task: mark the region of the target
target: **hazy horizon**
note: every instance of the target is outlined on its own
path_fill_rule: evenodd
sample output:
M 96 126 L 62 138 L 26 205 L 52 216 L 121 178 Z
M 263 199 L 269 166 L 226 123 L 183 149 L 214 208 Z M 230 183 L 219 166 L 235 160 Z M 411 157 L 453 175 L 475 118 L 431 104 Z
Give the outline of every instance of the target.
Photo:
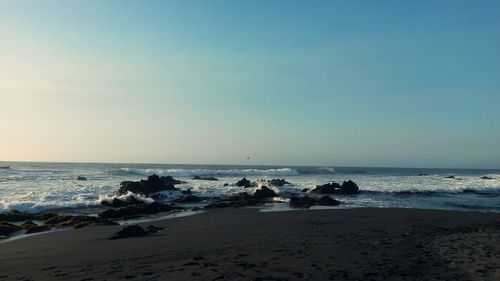
M 481 168 L 500 169 L 500 17 L 500 1 L 376 1 L 248 1 L 6 1 L 0 0 L 0 128 L 0 161 L 211 164 L 436 168 Z

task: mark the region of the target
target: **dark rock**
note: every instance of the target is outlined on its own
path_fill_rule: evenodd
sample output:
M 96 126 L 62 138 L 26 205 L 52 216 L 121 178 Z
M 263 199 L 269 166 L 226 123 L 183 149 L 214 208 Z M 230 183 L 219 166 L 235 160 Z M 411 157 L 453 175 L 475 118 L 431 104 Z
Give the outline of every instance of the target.
M 218 179 L 214 177 L 206 177 L 196 176 L 192 179 L 194 180 L 198 180 L 213 181 L 218 181 Z
M 79 176 L 78 175 L 77 180 L 82 181 L 88 180 L 87 179 L 87 178 L 83 176 Z
M 265 186 L 260 187 L 262 188 L 256 190 L 253 195 L 254 198 L 261 198 L 259 199 L 266 198 L 277 197 L 278 195 L 271 189 Z
M 137 225 L 131 225 L 123 228 L 119 231 L 113 234 L 113 235 L 111 239 L 120 239 L 132 237 L 137 237 L 144 236 L 148 234 L 148 232 L 141 227 Z
M 21 212 L 17 210 L 11 210 L 11 211 L 0 213 L 0 221 L 13 222 L 19 222 L 34 219 L 34 215 L 33 214 Z
M 455 179 L 456 177 L 452 175 L 448 176 L 447 176 L 444 178 L 451 179 Z
M 156 233 L 162 231 L 160 230 L 164 230 L 164 227 L 159 227 L 152 225 L 150 225 L 146 227 L 146 230 L 151 233 Z
M 123 199 L 115 198 L 112 201 L 106 200 L 101 201 L 101 205 L 109 207 L 119 208 L 131 205 L 138 205 L 145 204 L 145 202 L 136 198 L 135 196 L 129 196 Z
M 341 194 L 351 195 L 354 194 L 358 194 L 359 192 L 359 188 L 357 184 L 351 180 L 347 181 L 344 181 L 341 188 Z
M 206 209 L 217 208 L 226 208 L 233 207 L 235 208 L 249 206 L 253 206 L 264 203 L 263 202 L 260 198 L 257 198 L 250 195 L 245 192 L 241 192 L 228 198 L 219 200 L 205 206 Z
M 191 189 L 186 189 L 188 190 L 183 190 L 181 193 L 184 195 L 191 195 L 193 193 Z
M 8 236 L 21 230 L 21 227 L 11 224 L 7 222 L 0 222 L 0 236 Z
M 327 206 L 336 206 L 341 204 L 341 202 L 332 198 L 328 196 L 322 196 L 317 202 L 318 205 Z
M 355 183 L 351 180 L 347 181 L 344 181 L 342 185 L 339 184 L 335 182 L 325 184 L 316 186 L 315 188 L 311 190 L 311 193 L 326 194 L 348 195 L 358 194 L 359 192 L 359 188 L 356 183 Z
M 53 213 L 27 213 L 21 212 L 17 210 L 11 210 L 11 211 L 0 213 L 0 221 L 17 222 L 19 222 L 31 220 L 40 220 L 45 221 L 49 219 L 57 216 L 57 214 Z
M 269 181 L 270 185 L 280 187 L 286 184 L 291 184 L 284 179 L 271 179 L 273 180 Z
M 338 194 L 342 188 L 341 185 L 335 182 L 331 182 L 333 183 L 328 183 L 323 185 L 319 185 L 310 191 L 311 193 L 326 194 Z
M 147 180 L 135 181 L 126 181 L 122 182 L 118 193 L 122 195 L 130 192 L 140 194 L 147 196 L 154 193 L 167 190 L 180 190 L 174 186 L 185 182 L 177 180 L 169 176 L 163 177 L 165 176 L 160 177 L 155 174 L 150 176 L 149 176 Z
M 309 189 L 307 188 L 305 188 L 300 191 L 304 193 L 309 191 Z
M 202 198 L 194 195 L 184 195 L 172 201 L 174 203 L 194 203 L 201 202 L 202 200 Z
M 60 215 L 50 219 L 45 222 L 44 226 L 60 228 L 61 227 L 67 227 L 71 226 L 76 228 L 80 228 L 85 226 L 104 225 L 117 225 L 115 223 L 103 218 L 90 216 L 80 216 L 64 215 Z
M 482 176 L 481 179 L 489 180 L 494 179 L 492 177 L 484 176 Z
M 255 187 L 258 185 L 254 182 L 252 182 L 247 179 L 245 177 L 239 181 L 235 184 L 236 186 L 248 188 L 249 187 Z
M 316 200 L 313 198 L 307 196 L 301 197 L 292 196 L 289 203 L 290 207 L 295 208 L 308 208 L 316 204 Z
M 229 186 L 229 183 L 224 183 L 223 185 L 224 187 Z
M 218 201 L 211 203 L 205 206 L 204 208 L 207 209 L 224 208 L 230 208 L 234 207 L 235 208 L 239 207 L 236 203 L 228 201 Z
M 25 234 L 30 234 L 42 232 L 47 231 L 49 231 L 51 228 L 47 226 L 41 225 L 42 226 L 35 225 L 37 226 L 33 226 L 27 229 L 26 228 Z
M 45 221 L 58 216 L 56 213 L 41 213 L 36 215 L 35 215 L 34 219 L 39 220 Z
M 341 204 L 341 202 L 334 199 L 328 196 L 322 196 L 322 197 L 318 199 L 306 196 L 302 197 L 298 197 L 294 196 L 290 198 L 290 202 L 289 203 L 291 208 L 308 208 L 314 205 L 332 206 L 336 206 Z
M 6 169 L 4 170 L 12 169 L 8 166 L 0 166 L 0 169 Z
M 180 208 L 158 202 L 154 202 L 150 204 L 131 205 L 116 209 L 108 209 L 100 213 L 99 216 L 100 218 L 109 219 L 120 219 L 137 217 L 141 216 L 146 215 L 156 214 L 164 212 L 168 212 Z
M 28 229 L 36 226 L 38 225 L 31 220 L 28 220 L 26 221 L 22 224 L 19 226 L 23 229 Z

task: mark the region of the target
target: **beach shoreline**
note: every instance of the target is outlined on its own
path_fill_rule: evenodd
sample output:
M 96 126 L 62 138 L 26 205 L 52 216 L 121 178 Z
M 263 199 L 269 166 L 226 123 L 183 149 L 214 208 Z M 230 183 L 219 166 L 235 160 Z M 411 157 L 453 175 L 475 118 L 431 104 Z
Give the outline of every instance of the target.
M 150 224 L 166 228 L 160 232 L 144 237 L 115 240 L 108 239 L 123 226 L 99 226 L 67 231 L 59 231 L 29 237 L 0 244 L 0 280 L 179 280 L 183 279 L 196 280 L 422 280 L 426 279 L 457 280 L 498 280 L 500 276 L 500 214 L 488 213 L 410 209 L 363 208 L 356 209 L 310 210 L 287 212 L 263 212 L 250 208 L 210 210 L 196 215 L 139 224 L 143 226 Z

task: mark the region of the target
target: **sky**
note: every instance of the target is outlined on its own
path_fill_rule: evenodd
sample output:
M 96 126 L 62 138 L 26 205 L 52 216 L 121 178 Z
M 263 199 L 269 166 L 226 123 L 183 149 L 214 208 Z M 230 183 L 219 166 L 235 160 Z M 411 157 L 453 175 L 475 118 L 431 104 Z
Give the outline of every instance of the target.
M 227 1 L 218 0 L 146 1 L 108 0 L 0 1 L 0 161 L 127 162 L 156 163 L 307 165 L 417 167 L 500 168 L 500 1 L 425 0 L 419 1 L 288 1 L 283 0 Z

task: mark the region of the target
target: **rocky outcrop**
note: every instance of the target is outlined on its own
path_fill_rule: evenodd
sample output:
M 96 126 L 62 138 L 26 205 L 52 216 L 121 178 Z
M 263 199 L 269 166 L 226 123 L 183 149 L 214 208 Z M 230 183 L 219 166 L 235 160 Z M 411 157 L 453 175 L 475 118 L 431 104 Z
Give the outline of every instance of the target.
M 22 230 L 22 228 L 13 224 L 6 222 L 0 222 L 0 236 L 8 236 L 13 234 Z
M 34 222 L 30 220 L 25 222 L 19 226 L 25 230 L 25 234 L 29 234 L 42 232 L 47 231 L 51 229 L 49 226 L 42 225 L 38 225 Z
M 311 193 L 326 194 L 337 194 L 341 189 L 341 185 L 335 182 L 331 182 L 323 185 L 319 185 L 310 191 Z
M 202 198 L 194 195 L 188 194 L 189 195 L 184 195 L 178 198 L 171 201 L 173 203 L 178 203 L 182 204 L 187 203 L 197 203 L 202 201 Z
M 217 208 L 226 208 L 233 207 L 235 208 L 249 206 L 253 206 L 264 203 L 263 202 L 260 198 L 257 198 L 250 195 L 245 192 L 242 192 L 224 199 L 219 200 L 205 206 L 206 209 Z
M 341 202 L 332 198 L 328 196 L 321 196 L 317 201 L 317 205 L 326 206 L 336 206 L 341 204 Z
M 53 217 L 57 216 L 57 214 L 48 212 L 49 213 L 29 213 L 21 212 L 17 210 L 12 210 L 2 213 L 0 213 L 0 221 L 11 222 L 21 222 L 31 220 L 38 220 L 45 221 Z
M 328 196 L 322 196 L 322 197 L 318 199 L 306 196 L 302 197 L 298 197 L 294 196 L 290 198 L 290 202 L 289 203 L 291 208 L 309 208 L 314 205 L 332 206 L 336 206 L 342 203 Z
M 161 191 L 170 190 L 180 190 L 174 186 L 185 182 L 175 179 L 170 176 L 164 176 L 160 177 L 155 174 L 150 176 L 149 176 L 147 180 L 135 181 L 125 181 L 120 184 L 120 188 L 118 192 L 121 196 L 130 192 L 147 196 Z
M 272 186 L 280 187 L 286 184 L 291 184 L 284 179 L 273 179 L 269 181 L 269 184 Z
M 344 181 L 341 187 L 341 194 L 349 195 L 354 194 L 358 194 L 359 192 L 359 188 L 357 184 L 351 180 L 347 181 Z
M 232 207 L 235 208 L 249 206 L 254 206 L 264 204 L 268 198 L 276 197 L 279 195 L 274 191 L 266 186 L 262 186 L 262 187 L 256 190 L 253 195 L 249 195 L 248 193 L 244 192 L 239 193 L 230 197 L 218 200 L 212 203 L 205 206 L 206 209 L 217 208 L 228 208 Z
M 82 181 L 88 180 L 87 179 L 87 178 L 83 176 L 79 176 L 78 175 L 77 180 Z
M 489 180 L 494 179 L 492 177 L 484 176 L 482 176 L 481 179 Z
M 118 208 L 127 206 L 132 205 L 138 205 L 145 204 L 145 202 L 144 201 L 139 199 L 134 196 L 128 196 L 124 198 L 115 198 L 111 200 L 103 200 L 101 201 L 101 205 L 108 207 Z
M 18 222 L 35 219 L 35 215 L 34 214 L 21 212 L 17 210 L 11 210 L 11 211 L 0 213 L 0 221 L 11 222 Z
M 115 225 L 117 224 L 105 218 L 89 216 L 82 216 L 64 215 L 60 215 L 50 219 L 45 222 L 43 226 L 60 228 L 61 227 L 69 227 L 80 228 L 88 226 L 103 225 Z
M 262 186 L 262 187 L 258 189 L 254 192 L 253 197 L 256 198 L 260 199 L 276 197 L 278 196 L 275 191 L 272 190 L 265 186 Z
M 140 216 L 156 214 L 164 212 L 167 212 L 181 208 L 177 207 L 157 202 L 150 203 L 152 204 L 147 204 L 131 205 L 115 209 L 109 208 L 103 212 L 99 213 L 99 218 L 110 219 L 122 219 L 138 217 Z
M 300 191 L 303 193 L 307 192 L 310 190 L 308 188 L 304 188 Z
M 194 179 L 192 180 L 198 180 L 213 181 L 218 181 L 218 179 L 214 177 L 208 177 L 196 176 L 192 178 Z
M 32 227 L 37 226 L 38 225 L 31 220 L 28 220 L 24 222 L 19 226 L 23 229 L 28 229 Z
M 234 184 L 237 186 L 247 188 L 252 187 L 256 187 L 258 183 L 252 182 L 244 177 L 236 183 Z
M 445 176 L 445 178 L 450 179 L 455 179 L 456 177 L 452 175 L 448 176 Z
M 344 181 L 342 185 L 339 184 L 335 182 L 328 183 L 323 185 L 319 185 L 315 187 L 315 188 L 311 190 L 311 193 L 326 194 L 347 195 L 359 194 L 359 188 L 356 183 L 355 183 L 351 180 L 348 181 Z

